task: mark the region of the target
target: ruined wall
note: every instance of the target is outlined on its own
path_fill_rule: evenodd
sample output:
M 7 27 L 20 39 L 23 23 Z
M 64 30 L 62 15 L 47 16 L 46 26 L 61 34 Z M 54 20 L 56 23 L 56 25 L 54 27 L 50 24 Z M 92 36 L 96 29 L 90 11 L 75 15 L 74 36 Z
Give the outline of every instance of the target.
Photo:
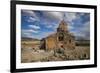
M 44 45 L 46 45 L 46 49 L 49 50 L 55 49 L 56 47 L 56 38 L 54 37 L 49 37 L 44 40 L 46 40 L 46 44 Z
M 74 49 L 75 49 L 75 38 L 70 35 L 65 35 L 67 36 L 65 40 L 64 41 L 65 43 L 64 44 L 66 48 L 71 50 Z
M 55 34 L 46 38 L 45 39 L 45 46 L 47 47 L 44 47 L 48 50 L 57 49 L 61 48 L 68 49 L 72 49 L 70 50 L 75 49 L 75 38 L 70 36 L 70 35 L 64 33 L 64 37 L 63 41 L 59 41 L 59 37 L 58 39 L 59 35 L 57 34 Z
M 75 49 L 75 38 L 71 36 L 71 35 L 67 33 L 63 33 L 64 35 L 64 39 L 61 41 L 59 41 L 59 33 L 58 31 L 57 39 L 57 43 L 59 48 L 61 48 L 62 45 L 64 49 Z

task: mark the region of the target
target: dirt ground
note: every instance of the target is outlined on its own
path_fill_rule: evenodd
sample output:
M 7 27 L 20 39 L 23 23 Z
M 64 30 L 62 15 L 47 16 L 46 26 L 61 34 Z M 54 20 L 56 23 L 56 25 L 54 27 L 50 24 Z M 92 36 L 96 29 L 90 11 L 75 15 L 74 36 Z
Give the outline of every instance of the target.
M 73 50 L 62 50 L 52 51 L 54 50 L 48 51 L 36 49 L 38 50 L 35 49 L 29 48 L 22 48 L 21 51 L 21 62 L 24 63 L 37 62 L 41 62 L 56 61 L 61 61 L 76 60 L 85 60 L 90 59 L 90 48 L 87 46 L 83 47 L 85 46 L 75 46 L 77 47 Z

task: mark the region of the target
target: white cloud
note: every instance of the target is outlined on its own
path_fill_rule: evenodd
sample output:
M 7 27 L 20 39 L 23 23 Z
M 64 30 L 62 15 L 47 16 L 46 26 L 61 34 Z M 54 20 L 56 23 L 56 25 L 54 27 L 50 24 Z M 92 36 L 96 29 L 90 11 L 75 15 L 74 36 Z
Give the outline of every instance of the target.
M 82 27 L 78 29 L 80 31 L 85 34 L 85 33 L 90 32 L 90 22 L 88 21 L 84 23 Z
M 68 26 L 68 30 L 70 30 L 74 29 L 74 27 L 70 25 Z
M 65 20 L 71 22 L 73 22 L 71 21 L 77 18 L 77 17 L 76 13 L 72 12 L 74 13 L 68 12 L 66 13 L 65 14 Z
M 45 27 L 49 28 L 53 28 L 53 26 L 51 25 L 49 25 Z
M 71 21 L 77 18 L 77 17 L 75 12 L 44 12 L 45 16 L 47 16 L 49 18 L 57 20 L 61 20 L 60 21 L 64 19 L 64 20 Z M 65 13 L 65 17 L 64 15 Z
M 36 38 L 34 34 L 36 34 L 40 31 L 36 30 L 28 29 L 22 29 L 21 34 L 22 37 L 26 37 L 33 38 L 35 37 Z
M 26 21 L 31 22 L 37 21 L 37 19 L 33 17 L 28 17 L 30 18 Z
M 89 21 L 85 23 L 84 26 L 84 27 L 83 31 L 87 31 L 86 32 L 90 31 L 90 22 Z
M 29 19 L 26 20 L 29 22 L 39 21 L 39 19 L 34 11 L 30 10 L 23 10 L 22 9 L 23 15 L 28 16 L 29 16 Z
M 29 29 L 31 30 L 27 30 L 27 31 L 35 33 L 39 33 L 37 32 L 39 31 L 35 30 Z
M 23 34 L 22 32 L 22 37 L 26 37 L 33 38 L 33 35 L 30 33 L 24 32 Z
M 86 22 L 85 22 L 81 28 L 77 28 L 76 30 L 78 31 L 74 31 L 72 32 L 76 35 L 75 36 L 79 38 L 79 37 L 85 39 L 89 40 L 90 38 L 90 22 L 88 21 Z
M 62 19 L 62 13 L 60 12 L 44 12 L 44 15 L 49 18 L 51 19 L 60 20 Z
M 62 20 L 64 19 L 66 23 L 67 23 L 70 28 L 68 29 L 72 29 L 73 28 L 73 24 L 72 20 L 77 19 L 75 18 L 79 18 L 76 14 L 75 12 L 43 12 L 47 18 L 48 19 L 50 20 L 51 19 L 59 22 L 57 23 L 59 24 L 61 21 Z M 47 28 L 52 27 L 52 28 L 56 27 L 57 29 L 58 25 L 56 25 L 58 24 L 52 25 L 53 21 L 52 23 L 51 21 L 51 25 L 47 25 L 48 24 L 49 23 L 50 24 L 48 21 L 45 21 L 47 22 L 43 22 L 48 26 L 47 27 Z
M 34 29 L 40 29 L 40 27 L 36 25 L 27 25 L 30 27 Z
M 22 33 L 38 33 L 40 31 L 36 30 L 28 29 L 24 29 L 23 28 Z
M 31 10 L 22 10 L 23 14 L 26 15 L 32 16 L 35 17 L 37 15 Z

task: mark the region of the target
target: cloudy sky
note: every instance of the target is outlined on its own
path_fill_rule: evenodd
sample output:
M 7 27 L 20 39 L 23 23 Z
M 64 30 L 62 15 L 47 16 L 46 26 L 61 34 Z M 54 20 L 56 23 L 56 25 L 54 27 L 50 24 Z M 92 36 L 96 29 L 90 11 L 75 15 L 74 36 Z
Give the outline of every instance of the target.
M 41 39 L 57 31 L 56 30 L 56 29 L 61 21 L 64 20 L 68 25 L 68 26 L 69 29 L 68 29 L 72 34 L 73 32 L 76 38 L 80 38 L 89 39 L 90 37 L 90 15 L 89 13 L 69 12 L 62 12 L 46 11 L 41 11 L 25 10 L 21 10 L 21 36 L 23 37 L 27 37 Z

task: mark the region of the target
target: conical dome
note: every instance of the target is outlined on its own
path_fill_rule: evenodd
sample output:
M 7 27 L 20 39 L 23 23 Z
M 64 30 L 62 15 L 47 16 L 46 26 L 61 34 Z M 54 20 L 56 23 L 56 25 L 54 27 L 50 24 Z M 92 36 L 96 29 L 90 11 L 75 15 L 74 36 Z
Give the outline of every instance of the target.
M 66 22 L 63 20 L 62 20 L 59 25 L 57 30 L 60 31 L 67 31 L 68 30 Z

